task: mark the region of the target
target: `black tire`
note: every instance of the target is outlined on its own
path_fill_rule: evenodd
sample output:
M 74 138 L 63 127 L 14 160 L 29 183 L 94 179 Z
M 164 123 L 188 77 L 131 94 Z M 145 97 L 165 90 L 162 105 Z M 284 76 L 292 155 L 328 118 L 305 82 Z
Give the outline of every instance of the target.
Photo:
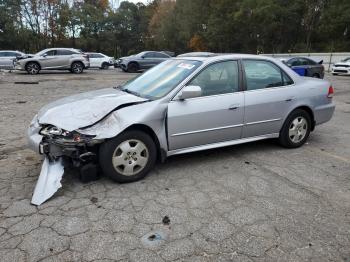
M 41 68 L 40 69 L 40 65 L 36 62 L 30 62 L 26 64 L 26 70 L 28 73 L 29 74 L 34 75 L 39 73 Z
M 71 72 L 75 74 L 79 74 L 83 73 L 84 67 L 84 65 L 80 62 L 73 62 L 71 66 Z
M 315 73 L 311 76 L 314 78 L 320 78 L 320 75 L 317 73 Z
M 109 177 L 113 180 L 120 183 L 125 183 L 134 182 L 144 178 L 154 166 L 156 162 L 157 154 L 157 149 L 155 144 L 152 138 L 147 134 L 140 131 L 133 130 L 129 131 L 126 131 L 114 138 L 106 142 L 100 146 L 99 155 L 99 162 L 104 174 Z M 139 171 L 133 175 L 127 175 L 123 174 L 117 170 L 119 168 L 115 168 L 112 159 L 114 154 L 118 152 L 118 147 L 124 142 L 130 140 L 137 140 L 142 142 L 146 147 L 148 151 L 147 152 L 148 160 L 143 168 Z M 128 156 L 121 155 L 122 159 L 123 158 Z M 126 161 L 130 161 L 125 159 Z
M 137 63 L 133 62 L 129 63 L 127 68 L 127 72 L 134 73 L 138 72 L 139 70 L 139 65 Z
M 290 114 L 287 118 L 280 132 L 279 141 L 279 143 L 283 146 L 287 148 L 297 148 L 303 145 L 307 140 L 310 134 L 311 130 L 311 126 L 312 122 L 309 113 L 301 109 L 297 109 L 290 113 Z M 306 131 L 305 135 L 300 141 L 294 142 L 293 142 L 291 137 L 290 136 L 289 132 L 293 125 L 293 121 L 297 119 L 301 119 L 302 118 L 306 120 L 307 124 Z
M 105 62 L 103 63 L 102 64 L 100 69 L 106 70 L 109 69 L 109 64 Z

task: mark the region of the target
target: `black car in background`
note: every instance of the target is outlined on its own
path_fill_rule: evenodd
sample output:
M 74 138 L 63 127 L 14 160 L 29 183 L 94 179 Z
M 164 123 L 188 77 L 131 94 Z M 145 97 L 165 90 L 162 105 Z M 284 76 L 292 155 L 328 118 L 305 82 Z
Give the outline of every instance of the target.
M 324 66 L 322 65 L 323 61 L 323 60 L 317 62 L 309 58 L 303 57 L 290 57 L 286 58 L 281 58 L 279 59 L 290 67 L 301 76 L 305 76 L 319 78 L 324 78 Z
M 115 68 L 119 67 L 120 68 L 125 72 L 129 72 L 134 73 L 140 71 L 138 70 L 143 70 L 148 69 L 158 64 L 171 58 L 171 57 L 168 52 L 149 51 L 145 51 L 138 54 L 129 56 L 128 57 L 124 57 L 117 59 L 114 65 Z

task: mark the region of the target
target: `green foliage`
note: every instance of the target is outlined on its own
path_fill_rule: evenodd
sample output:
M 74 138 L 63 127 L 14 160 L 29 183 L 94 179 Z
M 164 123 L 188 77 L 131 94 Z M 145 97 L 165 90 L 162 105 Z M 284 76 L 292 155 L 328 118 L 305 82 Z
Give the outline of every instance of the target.
M 178 53 L 194 50 L 221 52 L 239 52 L 254 53 L 324 51 L 348 51 L 350 47 L 350 0 L 190 0 L 165 1 L 155 0 L 146 5 L 122 2 L 118 9 L 112 9 L 108 0 L 29 0 L 0 0 L 0 48 L 24 50 L 31 53 L 47 47 L 73 47 L 88 51 L 100 51 L 117 57 L 138 52 L 146 49 L 169 50 Z

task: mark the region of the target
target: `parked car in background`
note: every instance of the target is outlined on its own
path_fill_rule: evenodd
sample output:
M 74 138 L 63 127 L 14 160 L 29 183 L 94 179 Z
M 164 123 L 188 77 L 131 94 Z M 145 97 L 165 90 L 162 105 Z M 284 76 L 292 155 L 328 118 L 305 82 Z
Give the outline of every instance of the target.
M 97 53 L 87 52 L 89 53 L 85 53 L 89 56 L 90 64 L 90 68 L 94 68 L 107 69 L 110 67 L 108 66 L 113 66 L 115 61 L 114 62 L 114 58 L 101 53 Z
M 167 54 L 162 52 L 150 51 L 145 51 L 135 55 L 130 56 L 126 57 L 123 57 L 117 60 L 117 64 L 116 67 L 120 67 L 124 72 L 130 72 L 134 73 L 139 71 L 140 70 L 148 69 L 162 62 L 171 58 L 172 57 Z
M 6 69 L 10 70 L 14 69 L 14 60 L 17 58 L 25 56 L 25 54 L 19 51 L 6 50 L 2 50 L 1 52 L 0 50 L 0 69 Z
M 342 74 L 345 75 L 350 75 L 350 57 L 347 57 L 349 58 L 344 59 L 340 62 L 339 63 L 335 63 L 332 67 L 332 69 L 331 73 L 334 75 Z
M 210 52 L 189 52 L 191 53 L 186 53 L 178 55 L 177 57 L 207 57 L 214 56 L 217 54 Z
M 297 73 L 302 76 L 312 77 L 317 78 L 324 78 L 324 66 L 322 65 L 323 61 L 323 60 L 317 62 L 309 58 L 303 57 L 289 57 L 285 58 L 280 58 L 280 60 L 290 67 Z
M 223 55 L 207 58 L 174 58 L 164 62 L 121 86 L 89 92 L 61 99 L 42 108 L 32 121 L 28 131 L 29 144 L 33 150 L 45 156 L 44 166 L 39 181 L 52 181 L 53 185 L 45 186 L 56 191 L 63 172 L 62 159 L 72 161 L 81 168 L 83 177 L 86 170 L 97 172 L 99 165 L 107 176 L 118 182 L 132 182 L 142 179 L 153 167 L 157 159 L 163 160 L 169 156 L 272 138 L 278 138 L 281 145 L 288 148 L 297 148 L 304 144 L 315 127 L 330 120 L 335 110 L 335 105 L 332 100 L 333 89 L 330 83 L 325 80 L 301 77 L 283 63 L 271 58 L 253 55 Z M 32 203 L 39 204 L 48 199 L 41 196 Z M 38 184 L 37 192 L 43 192 Z M 48 166 L 56 166 L 53 170 Z
M 83 72 L 83 70 L 90 67 L 89 56 L 83 53 L 79 50 L 71 48 L 50 48 L 41 51 L 34 55 L 34 56 L 22 59 L 17 59 L 15 63 L 15 69 L 19 70 L 26 71 L 30 74 L 38 74 L 42 70 L 68 70 L 73 73 L 79 74 Z

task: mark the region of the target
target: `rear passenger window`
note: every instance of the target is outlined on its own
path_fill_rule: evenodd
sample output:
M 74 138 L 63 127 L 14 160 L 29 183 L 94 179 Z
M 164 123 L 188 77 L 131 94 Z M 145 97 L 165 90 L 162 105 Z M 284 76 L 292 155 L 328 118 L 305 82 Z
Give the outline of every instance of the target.
M 289 85 L 293 83 L 292 79 L 284 72 L 277 66 L 271 62 L 267 61 L 257 60 L 243 60 L 243 64 L 246 78 L 246 82 L 247 90 L 254 90 Z

